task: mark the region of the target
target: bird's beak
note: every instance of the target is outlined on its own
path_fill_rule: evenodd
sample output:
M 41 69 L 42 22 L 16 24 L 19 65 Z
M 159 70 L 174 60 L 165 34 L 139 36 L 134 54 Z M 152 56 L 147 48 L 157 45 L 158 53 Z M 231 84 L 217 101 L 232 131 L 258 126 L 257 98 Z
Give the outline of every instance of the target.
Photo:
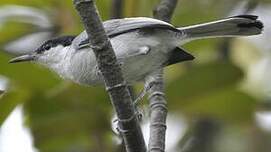
M 17 57 L 14 58 L 9 61 L 9 63 L 13 63 L 22 62 L 31 61 L 35 59 L 35 55 L 31 54 L 27 55 L 24 55 Z

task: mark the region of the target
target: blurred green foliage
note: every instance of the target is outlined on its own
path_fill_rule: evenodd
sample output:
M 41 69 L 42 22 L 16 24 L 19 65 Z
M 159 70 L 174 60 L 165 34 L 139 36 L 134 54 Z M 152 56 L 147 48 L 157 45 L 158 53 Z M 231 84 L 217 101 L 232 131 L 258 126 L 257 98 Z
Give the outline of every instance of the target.
M 104 148 L 101 151 L 110 151 L 112 148 L 112 143 L 109 137 L 111 136 L 110 123 L 111 108 L 110 104 L 105 101 L 109 101 L 103 88 L 96 88 L 92 87 L 88 88 L 83 88 L 76 85 L 68 84 L 62 84 L 63 86 L 51 90 L 45 94 L 44 93 L 36 94 L 25 105 L 26 111 L 29 118 L 30 127 L 35 136 L 35 142 L 38 147 L 45 151 L 69 151 L 73 149 L 77 151 L 90 151 L 87 149 L 93 149 L 96 151 L 100 151 L 100 148 Z
M 116 146 L 112 141 L 111 121 L 112 109 L 107 95 L 103 87 L 89 87 L 79 86 L 70 82 L 64 81 L 47 69 L 31 63 L 26 63 L 13 65 L 7 64 L 12 55 L 0 51 L 0 74 L 7 77 L 10 81 L 8 89 L 0 99 L 0 126 L 16 105 L 23 104 L 26 116 L 26 124 L 30 127 L 34 137 L 35 146 L 42 152 L 62 152 L 75 151 L 79 152 L 92 151 L 118 151 Z M 239 85 L 242 81 L 244 77 L 244 72 L 236 65 L 229 60 L 219 60 L 220 52 L 217 47 L 223 39 L 215 39 L 193 42 L 185 46 L 189 50 L 196 56 L 196 60 L 187 64 L 178 64 L 166 69 L 167 77 L 172 78 L 167 82 L 166 93 L 170 112 L 175 112 L 185 116 L 189 123 L 201 118 L 209 118 L 227 124 L 242 125 L 240 126 L 254 124 L 254 114 L 259 103 L 258 100 L 243 92 L 239 89 Z M 198 0 L 180 0 L 173 18 L 173 24 L 177 26 L 182 26 L 217 19 L 227 15 L 239 1 L 232 0 L 208 0 L 204 1 Z M 44 10 L 55 24 L 61 28 L 61 34 L 77 34 L 82 30 L 82 26 L 71 1 L 63 0 L 48 0 L 44 1 L 30 0 L 0 0 L 0 7 L 13 4 L 19 5 L 30 6 Z M 11 40 L 37 30 L 31 25 L 13 21 L 0 25 L 0 46 Z M 153 7 L 158 4 L 159 0 L 125 0 L 124 14 L 126 17 L 133 16 L 151 16 Z M 96 2 L 103 20 L 110 18 L 110 12 L 111 0 L 100 0 Z M 270 0 L 262 0 L 261 3 L 270 3 Z M 235 129 L 235 131 L 242 130 L 242 128 Z
M 236 122 L 243 122 L 254 119 L 252 117 L 254 112 L 255 104 L 256 100 L 246 94 L 239 91 L 236 87 L 240 81 L 243 77 L 243 74 L 241 70 L 235 66 L 229 63 L 218 61 L 202 65 L 197 65 L 192 68 L 187 70 L 186 72 L 167 87 L 167 97 L 170 102 L 169 103 L 170 109 L 180 111 L 183 113 L 187 113 L 188 115 L 199 116 L 213 117 L 217 119 L 230 121 L 231 123 Z

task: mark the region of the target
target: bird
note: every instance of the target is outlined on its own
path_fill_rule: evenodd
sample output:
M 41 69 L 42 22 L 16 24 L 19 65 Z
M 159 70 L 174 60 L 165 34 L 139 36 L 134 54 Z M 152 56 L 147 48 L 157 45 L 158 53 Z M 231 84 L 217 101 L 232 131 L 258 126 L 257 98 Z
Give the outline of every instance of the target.
M 129 85 L 137 82 L 143 81 L 154 72 L 159 69 L 175 64 L 186 61 L 193 60 L 194 56 L 184 50 L 181 46 L 191 41 L 199 39 L 222 37 L 226 37 L 249 36 L 261 34 L 263 30 L 263 23 L 254 15 L 239 15 L 214 21 L 183 27 L 176 27 L 169 23 L 156 19 L 145 17 L 141 17 L 114 19 L 103 22 L 104 29 L 111 43 L 117 59 L 117 63 L 120 65 L 124 79 Z M 61 77 L 82 85 L 90 86 L 103 84 L 103 78 L 99 70 L 93 50 L 89 43 L 89 39 L 85 30 L 77 36 L 61 36 L 48 40 L 31 53 L 10 59 L 10 63 L 15 63 L 28 61 L 32 61 L 40 64 L 50 69 L 55 72 Z M 144 88 L 150 88 L 150 84 L 145 84 Z

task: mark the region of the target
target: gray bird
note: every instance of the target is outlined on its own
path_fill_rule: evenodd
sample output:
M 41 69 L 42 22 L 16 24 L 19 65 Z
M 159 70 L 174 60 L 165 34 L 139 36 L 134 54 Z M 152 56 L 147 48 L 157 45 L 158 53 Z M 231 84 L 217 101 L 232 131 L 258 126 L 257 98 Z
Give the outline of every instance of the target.
M 176 28 L 171 24 L 155 19 L 143 17 L 129 18 L 109 20 L 103 23 L 106 32 L 111 42 L 117 58 L 117 60 L 121 67 L 123 76 L 127 82 L 131 84 L 138 81 L 144 81 L 144 79 L 158 69 L 181 62 L 194 59 L 194 57 L 179 47 L 184 44 L 193 40 L 199 39 L 219 37 L 224 37 L 247 36 L 261 34 L 263 27 L 262 21 L 257 20 L 258 16 L 248 15 L 240 15 L 212 22 L 185 27 Z M 52 39 L 47 41 L 36 50 L 33 53 L 17 57 L 11 60 L 10 63 L 13 63 L 27 61 L 33 61 L 43 65 L 54 71 L 62 77 L 83 85 L 88 85 L 103 84 L 103 79 L 98 68 L 94 53 L 89 45 L 88 37 L 85 31 L 77 36 L 64 36 Z M 144 88 L 149 88 L 147 83 Z

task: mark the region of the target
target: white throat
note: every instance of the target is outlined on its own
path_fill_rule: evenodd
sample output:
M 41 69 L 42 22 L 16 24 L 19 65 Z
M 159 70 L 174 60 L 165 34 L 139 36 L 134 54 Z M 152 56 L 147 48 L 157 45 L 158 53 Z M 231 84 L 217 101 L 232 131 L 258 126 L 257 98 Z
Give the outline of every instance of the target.
M 54 71 L 62 77 L 66 79 L 70 79 L 69 74 L 70 76 L 69 72 L 70 62 L 73 51 L 70 46 L 67 46 L 65 47 L 61 45 L 59 45 L 49 50 L 44 52 L 42 56 L 39 57 L 38 62 L 43 65 Z

